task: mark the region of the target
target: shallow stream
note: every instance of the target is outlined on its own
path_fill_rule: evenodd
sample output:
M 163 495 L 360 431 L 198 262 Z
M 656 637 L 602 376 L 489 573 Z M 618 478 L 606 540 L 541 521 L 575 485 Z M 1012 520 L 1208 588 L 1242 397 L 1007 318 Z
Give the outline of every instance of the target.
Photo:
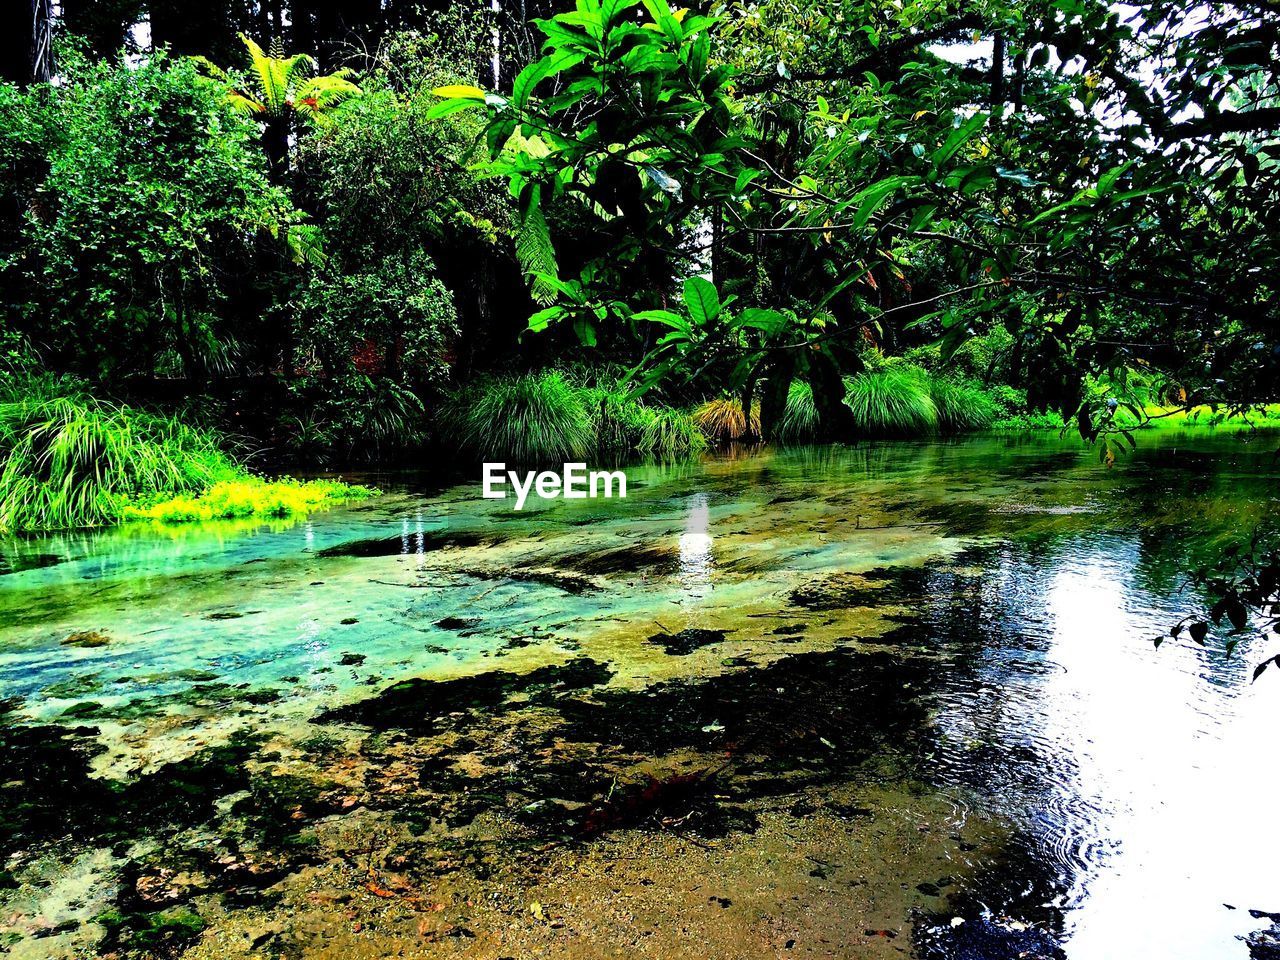
M 378 478 L 388 495 L 291 525 L 119 529 L 0 546 L 0 952 L 23 958 L 128 955 L 207 957 L 602 957 L 1239 958 L 1280 909 L 1280 832 L 1275 826 L 1280 672 L 1249 683 L 1253 665 L 1280 647 L 1247 640 L 1230 656 L 1183 641 L 1151 642 L 1198 603 L 1184 583 L 1188 570 L 1278 510 L 1274 438 L 1158 432 L 1109 470 L 1080 442 L 1047 437 L 744 452 L 677 467 L 631 467 L 628 499 L 535 502 L 523 511 L 480 498 L 479 483 L 437 490 L 411 477 Z

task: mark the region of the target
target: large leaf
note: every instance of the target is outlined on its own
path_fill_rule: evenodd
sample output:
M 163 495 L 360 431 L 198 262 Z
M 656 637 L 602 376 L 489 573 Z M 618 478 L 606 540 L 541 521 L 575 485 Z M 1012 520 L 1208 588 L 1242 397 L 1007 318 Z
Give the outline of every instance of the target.
M 935 165 L 940 165 L 951 159 L 975 133 L 985 125 L 988 119 L 988 115 L 983 113 L 977 113 L 955 129 L 941 147 L 933 153 L 929 160 Z
M 528 191 L 516 240 L 516 252 L 523 271 L 532 277 L 531 293 L 535 301 L 542 304 L 551 304 L 555 297 L 555 289 L 547 282 L 546 277 L 555 277 L 558 273 L 558 265 L 548 226 L 541 209 L 540 188 L 534 184 Z
M 720 312 L 721 306 L 717 290 L 711 282 L 700 276 L 692 276 L 685 281 L 683 293 L 685 304 L 691 318 L 696 326 L 705 326 L 715 321 Z
M 447 99 L 475 100 L 483 102 L 485 98 L 485 91 L 478 87 L 470 85 L 446 85 L 432 89 L 433 95 Z
M 580 63 L 584 58 L 582 53 L 562 51 L 542 58 L 524 68 L 514 80 L 510 104 L 517 110 L 523 109 L 537 84 L 544 80 Z

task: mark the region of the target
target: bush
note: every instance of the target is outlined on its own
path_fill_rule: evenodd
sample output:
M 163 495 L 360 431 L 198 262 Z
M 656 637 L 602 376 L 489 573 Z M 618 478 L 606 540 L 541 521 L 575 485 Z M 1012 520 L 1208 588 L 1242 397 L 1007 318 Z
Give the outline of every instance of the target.
M 709 442 L 721 444 L 744 438 L 749 434 L 754 437 L 760 436 L 760 412 L 758 403 L 753 404 L 749 423 L 744 415 L 741 401 L 735 398 L 720 398 L 705 402 L 695 409 L 692 419 Z
M 120 521 L 129 501 L 201 491 L 219 480 L 234 477 L 238 469 L 222 449 L 221 438 L 211 432 L 187 426 L 177 420 L 76 395 L 53 395 L 54 385 L 40 383 L 27 399 L 9 399 L 0 404 L 0 450 L 6 459 L 0 474 L 0 530 L 23 531 L 96 526 Z
M 976 383 L 933 377 L 930 383 L 930 396 L 936 409 L 939 430 L 946 432 L 961 432 L 989 427 L 995 419 L 996 405 L 989 393 Z
M 579 392 L 585 407 L 591 416 L 595 437 L 595 448 L 602 453 L 618 455 L 640 450 L 644 440 L 645 432 L 653 423 L 658 413 L 638 400 L 627 397 L 623 392 L 603 386 L 580 388 Z
M 442 422 L 446 436 L 470 454 L 487 459 L 501 459 L 521 464 L 582 461 L 593 448 L 595 439 L 592 421 L 580 392 L 559 373 L 553 372 L 492 378 L 455 393 L 444 406 Z
M 983 383 L 1003 380 L 1009 373 L 1009 361 L 1014 341 L 1012 335 L 1002 326 L 997 325 L 985 334 L 972 336 L 960 344 L 952 356 L 948 365 L 954 371 L 964 377 L 978 380 Z
M 931 395 L 929 378 L 925 372 L 913 366 L 898 363 L 889 365 L 877 372 L 860 374 L 848 381 L 846 401 L 852 412 L 858 432 L 870 437 L 893 437 L 914 436 L 931 433 L 938 426 L 938 412 Z
M 813 441 L 819 436 L 820 430 L 819 414 L 813 398 L 812 389 L 808 382 L 794 381 L 789 388 L 786 406 L 776 431 L 776 440 L 786 443 L 799 443 Z
M 243 340 L 264 336 L 256 312 L 242 324 L 234 321 L 233 299 L 242 294 L 260 260 L 260 237 L 286 230 L 300 218 L 283 191 L 268 182 L 256 121 L 234 110 L 224 86 L 200 77 L 191 61 L 155 53 L 138 64 L 91 63 L 72 53 L 61 60 L 58 86 L 37 85 L 19 96 L 8 90 L 0 99 L 0 164 L 16 162 L 23 174 L 0 187 L 0 201 L 31 213 L 22 217 L 10 250 L 2 251 L 12 266 L 12 301 L 24 332 L 62 366 L 100 380 L 137 373 L 201 375 L 227 368 Z
M 453 297 L 436 276 L 431 259 L 419 251 L 405 258 L 387 257 L 368 269 L 352 274 L 325 273 L 317 276 L 298 298 L 297 329 L 298 362 L 304 374 L 290 387 L 309 414 L 294 432 L 293 443 L 300 452 L 321 456 L 335 449 L 348 458 L 365 459 L 414 446 L 424 438 L 426 417 L 421 397 L 440 387 L 448 373 L 447 353 L 459 329 Z
M 683 411 L 672 409 L 660 409 L 652 412 L 652 418 L 643 430 L 638 449 L 643 453 L 662 459 L 676 459 L 703 451 L 707 444 L 706 439 L 690 415 Z
M 997 384 L 988 388 L 988 393 L 992 401 L 994 416 L 992 426 L 1003 430 L 1022 430 L 1063 429 L 1065 422 L 1060 413 L 1054 410 L 1038 411 L 1030 411 L 1026 392 L 1018 388 L 1005 384 Z

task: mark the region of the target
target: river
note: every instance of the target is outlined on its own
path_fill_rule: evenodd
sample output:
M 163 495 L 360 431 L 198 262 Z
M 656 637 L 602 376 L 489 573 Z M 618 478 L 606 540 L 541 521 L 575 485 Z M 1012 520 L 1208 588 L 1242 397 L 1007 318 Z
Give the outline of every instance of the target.
M 22 959 L 95 955 L 217 957 L 602 957 L 1239 958 L 1280 905 L 1274 733 L 1280 726 L 1280 670 L 1250 682 L 1253 664 L 1280 650 L 1280 638 L 1244 640 L 1231 657 L 1183 639 L 1151 642 L 1199 603 L 1186 573 L 1277 512 L 1276 437 L 1155 431 L 1110 469 L 1088 447 L 1055 435 L 737 452 L 677 466 L 632 466 L 627 500 L 482 501 L 477 482 L 444 488 L 411 475 L 376 477 L 386 495 L 295 523 L 122 528 L 0 546 L 0 951 Z

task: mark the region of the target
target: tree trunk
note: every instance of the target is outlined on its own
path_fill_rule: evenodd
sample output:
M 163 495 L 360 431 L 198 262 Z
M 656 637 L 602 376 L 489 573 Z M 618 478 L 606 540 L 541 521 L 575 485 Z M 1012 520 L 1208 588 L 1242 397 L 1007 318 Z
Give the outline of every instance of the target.
M 268 162 L 269 177 L 274 184 L 283 186 L 289 173 L 289 147 L 290 117 L 285 114 L 280 116 L 271 117 L 266 121 L 263 137 L 263 143 Z
M 769 443 L 776 441 L 778 427 L 785 413 L 789 389 L 794 376 L 795 361 L 793 351 L 778 351 L 778 356 L 771 358 L 767 370 L 767 378 L 761 393 L 761 439 Z
M 52 13 L 50 0 L 25 0 L 20 6 L 15 21 L 0 39 L 0 79 L 24 87 L 32 83 L 47 82 L 52 74 Z
M 810 359 L 810 371 L 809 376 L 814 402 L 819 417 L 820 435 L 819 439 L 827 441 L 850 441 L 856 437 L 856 426 L 852 412 L 845 403 L 845 386 L 839 370 L 831 359 L 823 354 L 815 354 Z

